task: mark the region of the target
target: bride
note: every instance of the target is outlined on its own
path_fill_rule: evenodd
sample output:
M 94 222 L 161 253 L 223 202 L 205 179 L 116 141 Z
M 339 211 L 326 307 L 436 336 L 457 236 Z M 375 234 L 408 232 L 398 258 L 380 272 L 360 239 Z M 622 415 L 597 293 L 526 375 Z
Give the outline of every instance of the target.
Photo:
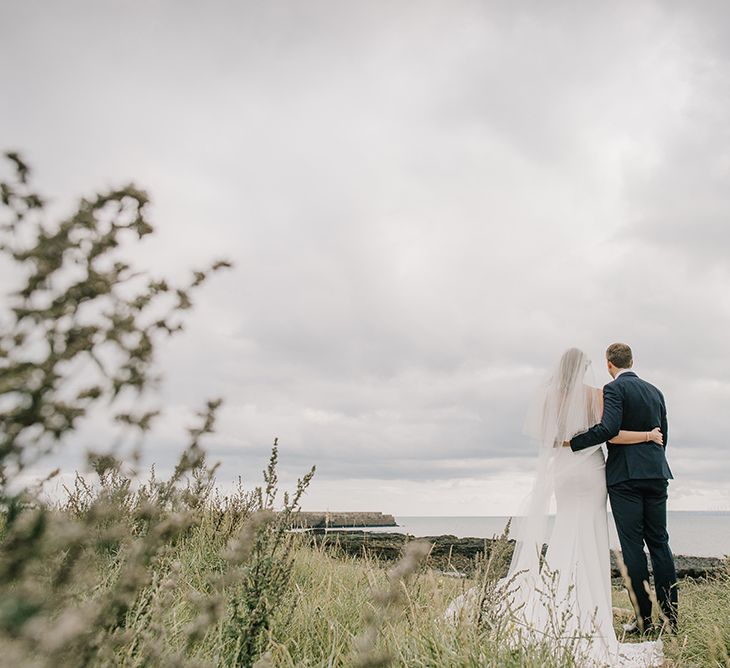
M 600 421 L 602 412 L 602 392 L 584 380 L 591 362 L 581 350 L 572 347 L 563 354 L 557 366 L 540 389 L 526 419 L 525 433 L 538 443 L 537 471 L 532 491 L 524 503 L 514 533 L 516 543 L 508 574 L 497 584 L 503 598 L 497 605 L 497 613 L 509 619 L 512 642 L 519 643 L 537 641 L 553 643 L 574 655 L 578 665 L 628 668 L 663 665 L 662 640 L 637 643 L 619 643 L 613 627 L 610 562 L 606 501 L 605 462 L 601 444 L 576 452 L 562 444 Z M 479 588 L 473 587 L 452 602 L 443 615 L 451 621 L 479 606 Z M 621 431 L 611 442 L 615 444 L 632 444 L 647 441 L 662 442 L 661 431 L 648 432 Z M 549 534 L 549 510 L 552 497 L 556 506 L 554 527 Z M 543 558 L 540 553 L 545 542 L 549 545 Z

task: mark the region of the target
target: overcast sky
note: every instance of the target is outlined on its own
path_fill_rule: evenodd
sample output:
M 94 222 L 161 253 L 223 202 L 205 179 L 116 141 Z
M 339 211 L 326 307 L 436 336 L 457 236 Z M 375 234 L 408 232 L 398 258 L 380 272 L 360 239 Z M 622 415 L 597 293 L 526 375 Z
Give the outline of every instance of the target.
M 150 192 L 155 235 L 134 249 L 135 261 L 157 276 L 180 277 L 222 255 L 236 264 L 200 289 L 185 332 L 161 351 L 165 416 L 147 443 L 147 458 L 168 469 L 185 441 L 185 428 L 208 397 L 224 396 L 217 433 L 206 442 L 225 486 L 241 475 L 250 486 L 259 482 L 274 437 L 278 435 L 284 487 L 315 463 L 317 470 L 304 509 L 377 510 L 404 515 L 485 515 L 514 513 L 528 487 L 534 448 L 520 433 L 531 390 L 567 346 L 580 346 L 592 356 L 598 384 L 607 382 L 602 353 L 613 340 L 632 344 L 639 374 L 665 391 L 670 421 L 668 456 L 673 472 L 669 509 L 730 509 L 730 464 L 726 424 L 730 402 L 730 6 L 723 2 L 507 2 L 333 0 L 74 2 L 0 1 L 0 58 L 4 68 L 0 106 L 0 150 L 19 149 L 35 169 L 35 184 L 66 214 L 79 196 L 132 180 Z M 113 428 L 99 419 L 79 434 L 62 460 L 69 474 L 75 452 L 112 441 Z M 13 277 L 4 266 L 3 287 Z

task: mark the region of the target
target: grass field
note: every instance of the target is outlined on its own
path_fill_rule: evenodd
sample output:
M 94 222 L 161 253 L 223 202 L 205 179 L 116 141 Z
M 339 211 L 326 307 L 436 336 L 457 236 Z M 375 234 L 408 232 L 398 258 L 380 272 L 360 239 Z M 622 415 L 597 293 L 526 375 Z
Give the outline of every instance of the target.
M 26 509 L 3 525 L 0 557 L 0 664 L 16 666 L 183 666 L 330 667 L 338 666 L 469 667 L 557 667 L 574 665 L 570 656 L 557 656 L 549 646 L 513 647 L 505 641 L 504 627 L 487 617 L 478 624 L 447 625 L 439 617 L 451 600 L 473 584 L 490 581 L 490 567 L 499 556 L 477 561 L 474 579 L 450 578 L 429 567 L 427 548 L 414 540 L 399 563 L 379 563 L 367 557 L 344 556 L 312 545 L 305 535 L 288 533 L 286 512 L 271 512 L 275 489 L 274 456 L 265 493 L 259 488 L 221 499 L 215 495 L 210 479 L 201 478 L 167 498 L 172 489 L 166 482 L 131 492 L 123 477 L 106 476 L 98 489 L 78 484 L 63 507 Z M 730 566 L 712 579 L 680 582 L 680 635 L 664 638 L 667 667 L 730 667 Z M 630 607 L 624 590 L 614 589 L 616 634 Z
M 362 636 L 373 616 L 378 617 L 372 591 L 387 585 L 387 578 L 381 566 L 355 559 L 333 558 L 320 551 L 303 548 L 297 551 L 290 603 L 282 607 L 271 632 L 272 661 L 275 666 L 316 666 L 351 665 L 352 636 Z M 444 577 L 429 570 L 414 575 L 403 586 L 403 598 L 398 610 L 381 620 L 376 646 L 388 651 L 396 666 L 561 666 L 571 664 L 551 656 L 548 650 L 511 651 L 496 638 L 493 630 L 465 624 L 455 628 L 434 621 L 450 600 L 475 582 Z M 713 581 L 682 581 L 680 596 L 681 633 L 676 637 L 663 637 L 668 666 L 730 666 L 730 578 L 725 575 Z M 614 606 L 629 613 L 630 603 L 624 590 L 614 589 Z M 621 639 L 622 614 L 615 614 L 617 635 Z

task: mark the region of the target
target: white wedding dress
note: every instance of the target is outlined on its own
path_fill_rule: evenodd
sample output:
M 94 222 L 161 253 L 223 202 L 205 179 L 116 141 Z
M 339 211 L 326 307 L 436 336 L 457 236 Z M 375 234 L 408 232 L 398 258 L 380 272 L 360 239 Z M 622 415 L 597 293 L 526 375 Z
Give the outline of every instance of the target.
M 663 662 L 662 640 L 637 643 L 619 643 L 613 627 L 610 560 L 604 454 L 601 445 L 576 452 L 567 447 L 551 447 L 541 452 L 540 463 L 526 518 L 523 523 L 508 575 L 499 582 L 497 589 L 504 595 L 494 609 L 501 619 L 508 619 L 514 643 L 547 642 L 573 655 L 578 665 L 587 667 L 642 668 L 661 666 Z M 577 395 L 584 394 L 582 377 L 587 365 L 574 372 L 581 387 L 572 399 L 585 418 L 567 418 L 568 431 L 596 421 L 596 408 Z M 444 614 L 445 619 L 454 620 L 478 605 L 479 591 L 475 586 L 453 601 Z M 551 423 L 546 401 L 536 422 L 542 435 L 547 431 L 549 439 L 564 438 L 559 429 L 545 429 L 545 423 Z M 551 535 L 547 536 L 548 497 L 554 495 L 556 507 L 555 520 Z M 565 382 L 560 387 L 559 412 L 565 412 Z M 538 547 L 547 541 L 548 547 L 541 565 Z M 566 424 L 564 413 L 559 420 Z

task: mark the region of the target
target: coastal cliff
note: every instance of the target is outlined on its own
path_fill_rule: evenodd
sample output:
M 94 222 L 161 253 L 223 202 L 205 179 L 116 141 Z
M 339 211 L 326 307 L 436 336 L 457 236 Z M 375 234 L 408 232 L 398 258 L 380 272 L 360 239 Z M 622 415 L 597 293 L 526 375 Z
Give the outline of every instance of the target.
M 318 511 L 299 511 L 293 517 L 292 527 L 297 528 L 337 528 L 360 527 L 391 527 L 398 526 L 393 515 L 376 512 L 340 512 Z

